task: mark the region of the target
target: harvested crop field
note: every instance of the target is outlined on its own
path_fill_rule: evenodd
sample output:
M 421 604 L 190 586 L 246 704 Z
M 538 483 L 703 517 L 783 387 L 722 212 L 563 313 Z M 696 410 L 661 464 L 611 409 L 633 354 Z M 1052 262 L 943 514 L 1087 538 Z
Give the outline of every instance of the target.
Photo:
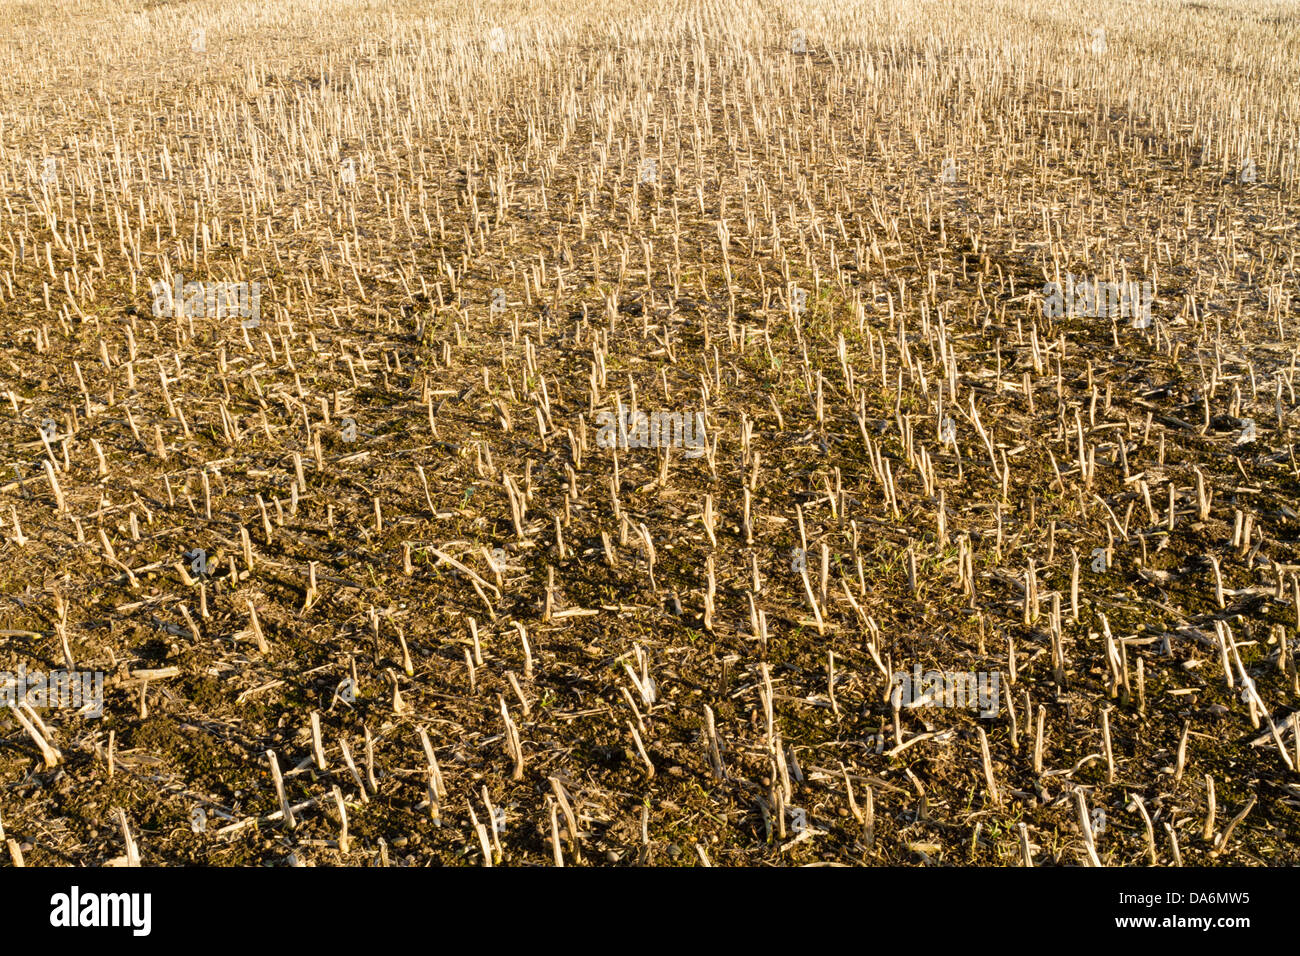
M 0 0 L 0 683 L 0 857 L 25 865 L 713 865 L 1246 866 L 1300 863 L 1300 466 L 1298 462 L 1300 17 L 1289 4 L 1230 2 L 669 2 L 17 2 Z

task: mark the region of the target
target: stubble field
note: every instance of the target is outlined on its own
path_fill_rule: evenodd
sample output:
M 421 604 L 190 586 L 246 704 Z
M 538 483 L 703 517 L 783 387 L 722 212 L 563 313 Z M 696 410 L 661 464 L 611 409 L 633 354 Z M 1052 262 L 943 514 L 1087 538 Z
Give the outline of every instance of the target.
M 675 2 L 671 3 L 3 2 L 0 50 L 0 671 L 103 673 L 103 709 L 6 704 L 0 722 L 0 820 L 11 861 L 33 865 L 1221 865 L 1300 864 L 1300 467 L 1296 459 L 1299 16 L 1282 3 Z

